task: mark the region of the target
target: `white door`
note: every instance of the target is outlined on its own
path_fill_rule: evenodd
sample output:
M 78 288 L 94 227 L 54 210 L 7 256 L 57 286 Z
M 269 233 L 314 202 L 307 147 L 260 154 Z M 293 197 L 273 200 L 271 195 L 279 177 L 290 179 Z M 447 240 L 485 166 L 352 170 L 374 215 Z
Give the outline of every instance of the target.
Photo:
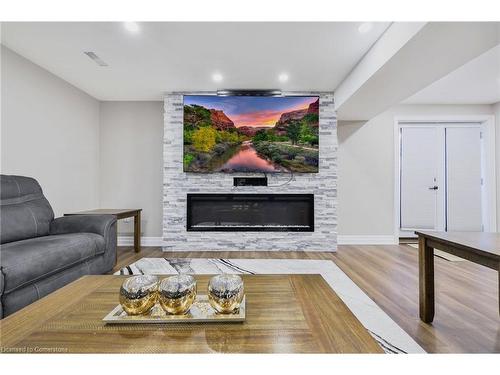
M 401 139 L 400 200 L 400 227 L 402 232 L 407 231 L 411 232 L 416 229 L 444 230 L 443 210 L 443 186 L 442 182 L 444 158 L 442 152 L 442 142 L 443 135 L 439 128 L 432 126 L 406 126 L 401 128 Z
M 400 237 L 413 236 L 415 230 L 422 229 L 442 231 L 483 231 L 483 222 L 482 151 L 481 128 L 480 124 L 409 124 L 400 126 Z
M 446 130 L 447 192 L 446 197 L 447 218 L 446 229 L 449 231 L 482 231 L 482 205 L 481 194 L 482 190 L 481 169 L 481 130 L 479 126 L 471 127 L 448 127 Z

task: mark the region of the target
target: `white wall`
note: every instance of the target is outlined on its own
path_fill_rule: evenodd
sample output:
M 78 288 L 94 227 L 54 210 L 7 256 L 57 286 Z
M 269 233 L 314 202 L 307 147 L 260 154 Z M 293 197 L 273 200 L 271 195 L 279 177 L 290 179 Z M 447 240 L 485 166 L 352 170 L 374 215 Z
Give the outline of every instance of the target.
M 37 179 L 41 185 L 57 216 L 69 211 L 88 209 L 99 207 L 99 102 L 87 94 L 3 46 L 1 52 L 1 173 L 6 174 L 15 174 L 31 176 Z
M 99 102 L 73 86 L 2 46 L 1 121 L 1 173 L 31 175 L 39 180 L 57 215 L 70 211 L 102 207 L 143 208 L 143 236 L 162 237 L 162 168 L 163 102 L 102 102 L 99 109 Z M 372 119 L 365 124 L 339 121 L 338 131 L 339 149 L 338 212 L 339 222 L 338 233 L 344 236 L 375 235 L 392 236 L 394 228 L 394 115 L 417 115 L 496 114 L 497 176 L 497 225 L 500 231 L 500 102 L 493 106 L 434 106 L 414 105 L 396 106 Z M 122 234 L 132 232 L 132 225 L 120 223 L 119 230 Z
M 338 131 L 339 147 L 338 213 L 339 217 L 339 235 L 384 235 L 389 236 L 394 234 L 394 117 L 405 115 L 419 116 L 430 115 L 458 115 L 493 114 L 493 107 L 488 105 L 462 105 L 458 106 L 448 105 L 402 105 L 396 106 L 365 123 L 339 121 Z M 499 144 L 497 132 L 497 146 Z
M 107 208 L 142 208 L 142 230 L 143 236 L 152 237 L 161 237 L 162 230 L 163 180 L 163 102 L 102 102 L 100 116 L 100 148 L 101 152 L 100 175 L 100 207 Z M 127 223 L 119 220 L 118 228 L 119 234 L 133 234 L 133 222 Z
M 338 162 L 338 232 L 342 237 L 349 236 L 394 236 L 394 117 L 404 115 L 454 115 L 493 114 L 494 108 L 488 105 L 455 106 L 451 105 L 402 105 L 394 107 L 365 123 L 339 121 L 338 132 L 339 147 Z M 102 102 L 101 107 L 101 207 L 136 206 L 144 208 L 144 236 L 161 237 L 162 214 L 161 209 L 162 195 L 161 180 L 162 146 L 161 142 L 163 114 L 161 102 Z M 500 150 L 499 103 L 496 108 L 497 114 L 497 149 Z M 120 233 L 132 233 L 131 224 L 121 224 Z M 497 171 L 500 165 L 500 151 L 497 152 Z M 499 171 L 497 190 L 500 198 L 500 173 Z M 136 141 L 139 145 L 139 152 L 134 147 Z M 149 185 L 145 181 L 153 181 Z M 497 216 L 500 211 L 500 201 Z

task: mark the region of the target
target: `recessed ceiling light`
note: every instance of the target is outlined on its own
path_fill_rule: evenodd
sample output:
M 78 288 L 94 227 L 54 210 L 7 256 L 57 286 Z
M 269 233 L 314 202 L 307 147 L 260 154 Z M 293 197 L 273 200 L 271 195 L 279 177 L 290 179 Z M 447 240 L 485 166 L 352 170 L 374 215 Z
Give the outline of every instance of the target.
M 365 23 L 360 23 L 362 24 L 358 27 L 358 31 L 363 34 L 369 32 L 373 27 L 373 23 L 371 22 L 363 22 Z
M 283 83 L 288 81 L 289 79 L 289 75 L 286 73 L 281 73 L 278 78 L 280 82 L 282 82 Z
M 133 34 L 137 34 L 140 30 L 140 27 L 138 23 L 136 22 L 124 22 L 123 24 L 125 29 L 129 32 Z
M 215 82 L 220 82 L 224 79 L 223 78 L 222 74 L 218 73 L 213 73 L 212 76 L 212 80 Z

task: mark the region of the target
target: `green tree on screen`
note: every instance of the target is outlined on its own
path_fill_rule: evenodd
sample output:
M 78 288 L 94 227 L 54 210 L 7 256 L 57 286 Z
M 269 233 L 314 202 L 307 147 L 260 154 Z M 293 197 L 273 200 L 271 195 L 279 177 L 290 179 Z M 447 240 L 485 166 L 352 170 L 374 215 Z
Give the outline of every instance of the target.
M 297 144 L 298 141 L 300 137 L 300 124 L 297 122 L 292 122 L 287 128 L 287 135 L 293 144 Z
M 212 150 L 216 143 L 216 130 L 210 127 L 202 127 L 195 131 L 192 136 L 192 143 L 194 147 L 197 151 L 208 152 Z

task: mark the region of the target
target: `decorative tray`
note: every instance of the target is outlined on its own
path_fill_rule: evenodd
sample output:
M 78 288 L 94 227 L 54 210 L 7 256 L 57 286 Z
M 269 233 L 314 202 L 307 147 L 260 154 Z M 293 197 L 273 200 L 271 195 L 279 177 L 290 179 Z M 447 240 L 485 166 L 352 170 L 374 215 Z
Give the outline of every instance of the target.
M 129 316 L 123 309 L 121 305 L 116 306 L 112 311 L 103 318 L 103 321 L 108 324 L 122 324 L 167 323 L 206 323 L 241 322 L 245 321 L 246 297 L 244 297 L 238 310 L 231 314 L 220 314 L 215 311 L 209 303 L 207 295 L 198 295 L 192 305 L 189 311 L 184 315 L 168 315 L 157 303 L 148 314 L 143 315 Z

